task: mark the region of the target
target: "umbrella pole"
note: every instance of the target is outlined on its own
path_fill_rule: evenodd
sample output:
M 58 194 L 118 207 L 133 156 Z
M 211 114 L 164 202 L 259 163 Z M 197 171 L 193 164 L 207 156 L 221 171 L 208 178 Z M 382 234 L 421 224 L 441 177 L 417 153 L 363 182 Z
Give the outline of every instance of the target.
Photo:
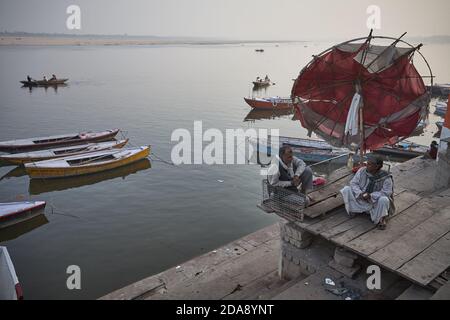
M 365 151 L 364 144 L 364 135 L 365 137 L 364 129 L 363 110 L 362 105 L 359 109 L 359 113 L 360 139 L 360 147 L 359 145 L 360 153 L 360 166 L 362 166 L 364 161 L 364 155 Z

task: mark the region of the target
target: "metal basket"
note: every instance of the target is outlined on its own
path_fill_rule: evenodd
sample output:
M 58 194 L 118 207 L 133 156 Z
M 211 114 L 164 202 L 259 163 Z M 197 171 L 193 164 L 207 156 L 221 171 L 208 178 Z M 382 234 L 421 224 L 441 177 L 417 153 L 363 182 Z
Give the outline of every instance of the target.
M 307 200 L 306 196 L 298 192 L 292 191 L 288 189 L 274 186 L 270 185 L 267 179 L 262 181 L 263 197 L 261 206 L 267 210 L 275 213 L 279 216 L 289 221 L 295 222 L 296 221 L 303 221 L 304 216 L 303 211 L 307 204 Z

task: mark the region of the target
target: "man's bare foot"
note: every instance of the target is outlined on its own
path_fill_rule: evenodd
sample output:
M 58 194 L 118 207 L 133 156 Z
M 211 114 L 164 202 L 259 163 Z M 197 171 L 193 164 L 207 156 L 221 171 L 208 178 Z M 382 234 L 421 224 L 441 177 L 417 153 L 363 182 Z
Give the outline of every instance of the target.
M 387 225 L 386 220 L 385 218 L 382 218 L 378 224 L 377 227 L 380 230 L 386 230 Z
M 353 212 L 349 212 L 348 214 L 351 219 L 355 218 L 357 214 L 358 213 Z

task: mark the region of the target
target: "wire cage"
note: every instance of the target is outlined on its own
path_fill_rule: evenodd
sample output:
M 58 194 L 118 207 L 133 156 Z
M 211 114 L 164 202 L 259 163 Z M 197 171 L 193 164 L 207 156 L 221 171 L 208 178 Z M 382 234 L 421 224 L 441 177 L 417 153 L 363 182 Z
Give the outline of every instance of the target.
M 303 212 L 307 205 L 307 197 L 300 193 L 285 188 L 273 186 L 266 179 L 262 181 L 263 197 L 261 206 L 268 211 L 271 211 L 275 213 L 279 216 L 289 221 L 303 221 L 304 216 Z

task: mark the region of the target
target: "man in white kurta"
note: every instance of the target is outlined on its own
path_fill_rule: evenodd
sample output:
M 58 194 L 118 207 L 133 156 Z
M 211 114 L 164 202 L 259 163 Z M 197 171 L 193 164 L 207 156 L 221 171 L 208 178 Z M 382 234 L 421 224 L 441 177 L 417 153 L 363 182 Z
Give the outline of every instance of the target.
M 383 160 L 379 157 L 371 156 L 368 161 L 367 167 L 361 168 L 355 175 L 351 181 L 349 186 L 344 187 L 341 191 L 344 200 L 347 213 L 352 217 L 356 214 L 361 213 L 369 213 L 371 217 L 372 222 L 382 229 L 386 229 L 386 218 L 393 209 L 393 183 L 392 176 L 381 169 L 383 165 Z

